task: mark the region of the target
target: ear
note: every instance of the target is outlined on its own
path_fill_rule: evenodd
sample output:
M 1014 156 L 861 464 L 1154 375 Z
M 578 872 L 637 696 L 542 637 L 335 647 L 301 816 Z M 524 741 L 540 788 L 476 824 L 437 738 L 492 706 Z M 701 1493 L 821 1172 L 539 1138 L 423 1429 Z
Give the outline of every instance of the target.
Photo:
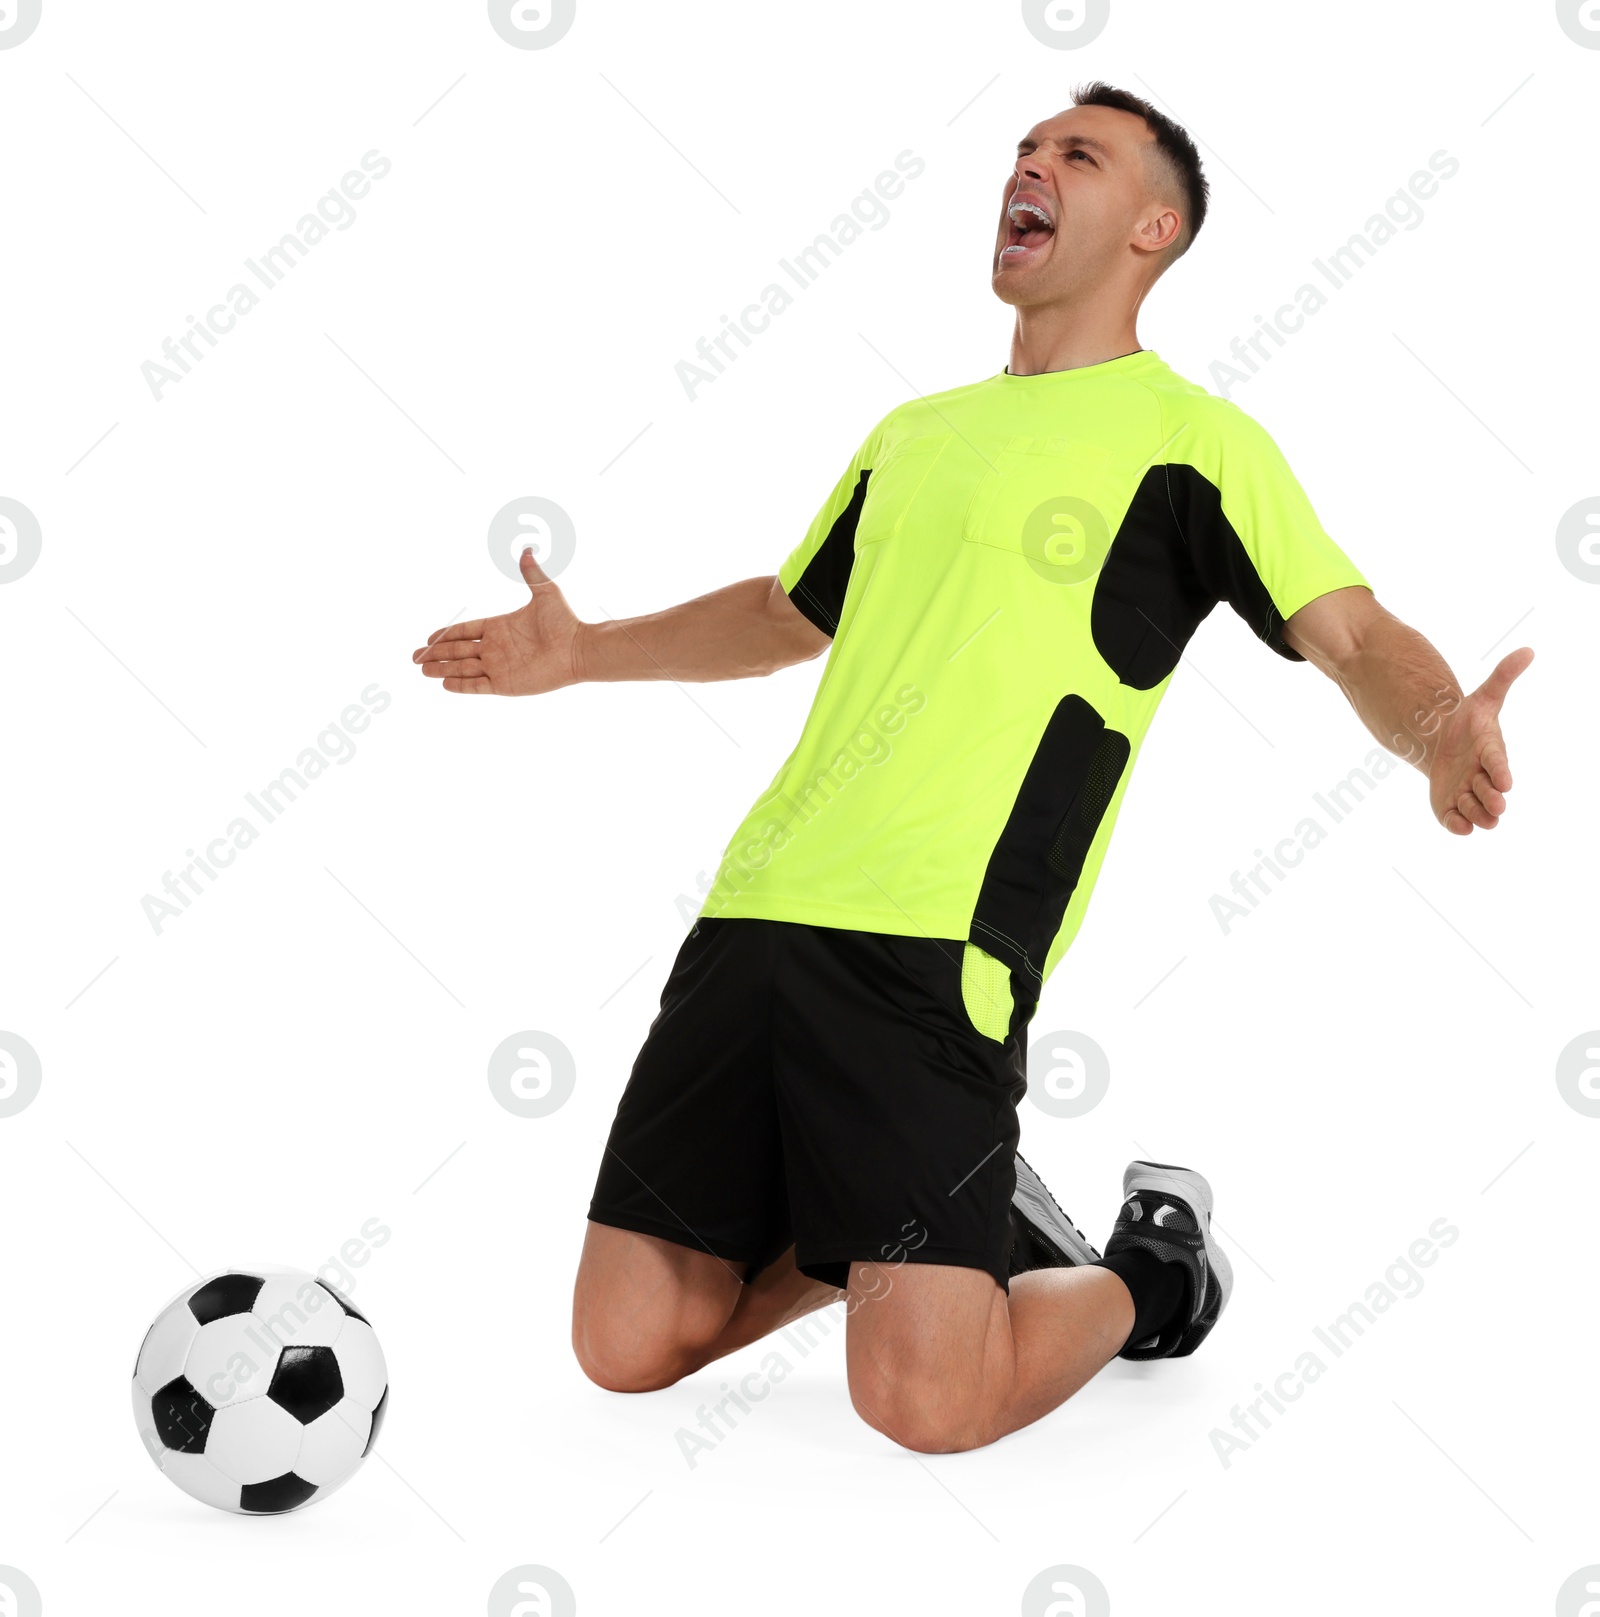
M 1182 232 L 1182 221 L 1176 209 L 1170 206 L 1160 206 L 1155 212 L 1141 220 L 1135 230 L 1134 245 L 1140 250 L 1153 254 L 1164 253 L 1176 243 Z

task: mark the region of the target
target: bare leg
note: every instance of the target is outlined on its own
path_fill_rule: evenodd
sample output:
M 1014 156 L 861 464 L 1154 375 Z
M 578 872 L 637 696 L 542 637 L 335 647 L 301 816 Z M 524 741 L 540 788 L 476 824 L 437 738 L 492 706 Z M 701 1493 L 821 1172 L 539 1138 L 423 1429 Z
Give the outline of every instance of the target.
M 579 1363 L 591 1380 L 613 1391 L 654 1391 L 818 1308 L 843 1298 L 845 1292 L 803 1276 L 795 1267 L 793 1247 L 748 1284 L 743 1284 L 738 1267 L 699 1250 L 654 1237 L 591 1222 L 588 1227 L 574 1293 L 572 1341 Z
M 857 1262 L 851 1267 L 847 1360 L 852 1401 L 867 1423 L 904 1446 L 922 1452 L 952 1452 L 981 1446 L 1033 1422 L 1063 1403 L 1118 1353 L 1133 1328 L 1134 1308 L 1128 1289 L 1114 1273 L 1098 1267 L 1039 1270 L 1012 1279 L 1009 1299 L 987 1272 L 926 1263 L 890 1267 Z

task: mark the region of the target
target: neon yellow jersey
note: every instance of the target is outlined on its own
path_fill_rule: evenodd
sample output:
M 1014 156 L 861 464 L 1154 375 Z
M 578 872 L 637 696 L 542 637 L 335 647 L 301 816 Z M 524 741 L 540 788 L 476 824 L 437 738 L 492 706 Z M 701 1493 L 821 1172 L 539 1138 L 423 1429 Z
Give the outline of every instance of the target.
M 1326 532 L 1268 433 L 1237 408 L 1179 377 L 1151 350 L 1091 366 L 1030 376 L 1006 373 L 895 409 L 871 432 L 778 576 L 797 609 L 834 639 L 800 741 L 731 839 L 701 912 L 971 942 L 1041 987 L 1078 931 L 1138 750 L 1187 641 L 1218 601 L 1225 601 L 1282 657 L 1303 660 L 1282 640 L 1283 621 L 1318 595 L 1368 582 Z

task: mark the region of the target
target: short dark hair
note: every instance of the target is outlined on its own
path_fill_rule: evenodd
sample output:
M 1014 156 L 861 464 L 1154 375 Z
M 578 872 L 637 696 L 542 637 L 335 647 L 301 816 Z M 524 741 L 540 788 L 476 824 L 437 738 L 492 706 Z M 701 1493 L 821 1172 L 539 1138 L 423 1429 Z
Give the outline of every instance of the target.
M 1143 120 L 1154 136 L 1160 157 L 1169 165 L 1182 188 L 1187 206 L 1187 237 L 1179 251 L 1186 251 L 1203 224 L 1208 206 L 1209 187 L 1195 143 L 1183 128 L 1141 97 L 1098 80 L 1073 90 L 1073 106 L 1101 106 L 1134 114 Z

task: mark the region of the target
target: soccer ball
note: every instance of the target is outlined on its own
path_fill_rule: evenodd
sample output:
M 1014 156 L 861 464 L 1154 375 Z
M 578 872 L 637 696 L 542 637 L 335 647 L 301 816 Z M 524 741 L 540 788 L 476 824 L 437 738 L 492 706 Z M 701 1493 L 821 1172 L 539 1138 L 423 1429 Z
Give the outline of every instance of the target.
M 383 1352 L 367 1319 L 333 1288 L 299 1270 L 258 1268 L 221 1272 L 183 1290 L 158 1314 L 139 1351 L 132 1383 L 134 1417 L 145 1447 L 164 1474 L 182 1490 L 217 1508 L 240 1513 L 283 1513 L 324 1497 L 353 1476 L 377 1439 L 389 1397 Z

